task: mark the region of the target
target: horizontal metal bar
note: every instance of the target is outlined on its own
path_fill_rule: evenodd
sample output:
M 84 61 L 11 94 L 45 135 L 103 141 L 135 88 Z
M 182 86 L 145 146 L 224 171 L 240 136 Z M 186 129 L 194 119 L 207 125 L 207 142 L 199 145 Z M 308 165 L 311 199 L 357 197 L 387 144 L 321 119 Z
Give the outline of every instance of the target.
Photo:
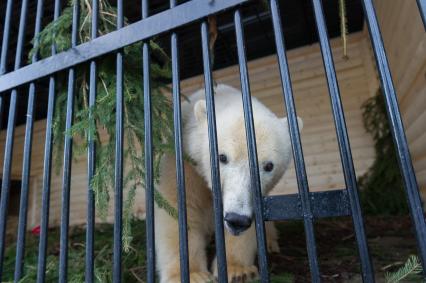
M 316 192 L 310 192 L 312 215 L 316 218 L 347 216 L 351 215 L 350 206 L 347 190 L 332 190 L 334 191 Z M 264 205 L 263 216 L 265 221 L 291 220 L 293 219 L 302 220 L 304 218 L 301 200 L 298 194 L 293 194 L 289 195 L 281 195 L 264 197 Z
M 204 1 L 193 0 L 142 20 L 121 29 L 100 37 L 71 49 L 22 68 L 16 71 L 8 73 L 0 77 L 0 92 L 2 92 L 49 75 L 114 51 L 129 45 L 152 37 L 203 18 L 207 16 L 232 7 L 250 1 L 248 0 L 226 0 Z

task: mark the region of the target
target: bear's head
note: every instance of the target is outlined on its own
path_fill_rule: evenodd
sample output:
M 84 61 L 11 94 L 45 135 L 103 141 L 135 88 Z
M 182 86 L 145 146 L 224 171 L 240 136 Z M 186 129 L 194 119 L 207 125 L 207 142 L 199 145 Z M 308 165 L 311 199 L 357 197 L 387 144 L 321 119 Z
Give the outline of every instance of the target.
M 242 98 L 240 91 L 225 85 L 219 85 L 215 90 L 215 105 L 221 187 L 222 191 L 225 226 L 232 234 L 238 235 L 250 227 L 253 219 L 253 205 L 250 173 Z M 259 172 L 262 194 L 267 195 L 274 187 L 283 175 L 289 165 L 292 154 L 287 118 L 279 118 L 256 99 L 252 97 L 252 106 L 255 129 Z M 205 100 L 201 99 L 193 104 L 193 114 L 195 118 L 190 132 L 191 138 L 187 139 L 190 158 L 194 159 L 198 173 L 203 176 L 210 189 L 212 188 L 208 128 Z M 298 118 L 299 130 L 303 127 L 302 120 Z

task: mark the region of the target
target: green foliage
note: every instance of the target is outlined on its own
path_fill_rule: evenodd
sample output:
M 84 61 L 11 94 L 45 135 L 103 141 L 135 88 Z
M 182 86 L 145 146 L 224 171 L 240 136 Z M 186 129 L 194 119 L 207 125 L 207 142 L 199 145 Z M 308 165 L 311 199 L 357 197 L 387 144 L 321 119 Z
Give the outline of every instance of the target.
M 376 154 L 374 162 L 365 175 L 359 178 L 359 184 L 361 191 L 361 199 L 364 211 L 368 214 L 393 215 L 398 215 L 407 214 L 408 210 L 402 181 L 399 169 L 394 145 L 387 117 L 384 98 L 380 89 L 376 96 L 369 98 L 362 106 L 364 124 L 366 131 L 372 135 L 375 145 L 375 152 Z
M 396 271 L 391 273 L 386 273 L 385 278 L 386 282 L 389 283 L 395 283 L 404 281 L 413 282 L 419 282 L 422 280 L 421 277 L 422 269 L 421 265 L 417 256 L 411 255 L 402 267 Z
M 129 247 L 128 252 L 122 254 L 123 282 L 142 282 L 141 278 L 145 279 L 146 270 L 145 221 L 132 221 L 132 226 L 137 228 L 134 232 L 134 240 Z M 99 283 L 112 282 L 112 267 L 113 263 L 112 258 L 113 243 L 111 235 L 113 234 L 113 226 L 109 224 L 96 225 L 94 246 L 95 254 L 94 258 L 95 266 L 95 282 Z M 68 282 L 84 282 L 85 276 L 85 228 L 74 228 L 70 234 L 70 240 L 68 256 Z M 60 230 L 57 228 L 49 230 L 47 257 L 46 282 L 58 282 L 59 264 L 59 240 Z M 26 243 L 24 273 L 24 277 L 18 282 L 25 283 L 36 282 L 38 254 L 38 237 L 28 232 Z M 16 243 L 8 246 L 5 253 L 4 270 L 3 278 L 4 282 L 13 282 L 13 275 L 15 260 Z
M 111 192 L 114 188 L 115 127 L 116 111 L 116 54 L 109 54 L 97 60 L 98 75 L 96 106 L 88 107 L 89 77 L 89 68 L 87 64 L 76 67 L 75 114 L 72 128 L 67 132 L 65 128 L 65 120 L 67 96 L 67 74 L 62 73 L 57 75 L 58 84 L 53 127 L 54 137 L 54 153 L 58 174 L 63 155 L 63 145 L 65 134 L 74 137 L 74 157 L 86 153 L 89 141 L 94 141 L 96 145 L 96 172 L 91 182 L 95 194 L 97 213 L 102 217 L 106 216 Z M 123 63 L 124 77 L 124 131 L 125 143 L 124 154 L 125 174 L 123 182 L 127 195 L 124 205 L 124 248 L 128 250 L 132 238 L 130 224 L 132 216 L 133 206 L 137 188 L 145 188 L 144 175 L 144 105 L 143 96 L 141 43 L 136 43 L 123 49 L 124 57 Z M 152 132 L 154 151 L 153 157 L 155 181 L 159 181 L 159 168 L 161 156 L 166 152 L 173 152 L 172 103 L 165 94 L 171 92 L 167 86 L 170 81 L 171 70 L 169 57 L 155 41 L 151 39 L 149 43 L 151 51 L 151 70 Z M 72 0 L 57 20 L 49 24 L 33 41 L 34 47 L 30 54 L 30 58 L 37 53 L 42 57 L 50 57 L 52 44 L 56 46 L 58 53 L 71 48 Z M 99 34 L 102 35 L 116 30 L 116 8 L 111 6 L 106 0 L 99 0 Z M 89 1 L 80 0 L 80 19 L 79 34 L 80 42 L 90 41 L 91 29 L 91 7 Z M 177 211 L 163 198 L 159 192 L 155 190 L 155 200 L 159 207 L 163 208 L 171 215 L 176 217 Z

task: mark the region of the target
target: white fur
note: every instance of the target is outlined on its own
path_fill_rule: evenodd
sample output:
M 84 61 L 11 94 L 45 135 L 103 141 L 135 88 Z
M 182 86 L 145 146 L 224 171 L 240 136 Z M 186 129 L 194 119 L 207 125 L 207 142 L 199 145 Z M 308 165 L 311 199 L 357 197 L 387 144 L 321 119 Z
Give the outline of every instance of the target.
M 211 175 L 209 142 L 204 90 L 200 90 L 189 97 L 189 101 L 182 104 L 183 126 L 183 143 L 185 152 L 196 164 L 185 163 L 188 224 L 190 230 L 188 230 L 191 277 L 191 282 L 207 282 L 212 278 L 207 268 L 205 248 L 208 243 L 208 237 L 214 230 L 211 185 Z M 228 86 L 219 84 L 215 89 L 215 106 L 219 154 L 226 154 L 229 160 L 228 164 L 220 164 L 220 174 L 224 214 L 231 212 L 252 217 L 253 211 L 250 172 L 247 149 L 241 91 Z M 256 99 L 252 98 L 261 189 L 264 195 L 268 194 L 285 172 L 291 159 L 291 146 L 286 118 L 279 118 Z M 159 270 L 161 282 L 179 282 L 179 245 L 177 221 L 169 216 L 164 210 L 156 208 L 156 236 L 157 266 Z M 256 252 L 256 243 L 254 225 L 237 238 L 226 231 L 226 243 L 228 263 L 228 273 L 230 278 L 253 274 L 257 269 L 253 266 Z M 162 162 L 161 180 L 158 188 L 170 203 L 177 207 L 174 156 L 166 156 Z M 269 223 L 267 226 L 270 231 L 270 248 L 276 249 L 276 233 Z M 274 164 L 273 172 L 266 172 L 263 168 L 268 161 Z M 299 128 L 303 127 L 301 120 L 299 120 Z

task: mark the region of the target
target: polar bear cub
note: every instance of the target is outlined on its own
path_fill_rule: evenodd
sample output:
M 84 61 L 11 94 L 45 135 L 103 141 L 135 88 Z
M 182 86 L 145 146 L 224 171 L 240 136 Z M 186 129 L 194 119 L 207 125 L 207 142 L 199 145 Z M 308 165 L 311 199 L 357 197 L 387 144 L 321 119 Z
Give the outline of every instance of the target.
M 215 103 L 221 186 L 222 190 L 228 277 L 230 282 L 245 282 L 257 276 L 257 268 L 254 264 L 257 250 L 255 230 L 253 223 L 253 208 L 249 166 L 241 91 L 221 83 L 215 89 Z M 184 153 L 194 161 L 184 163 L 185 172 L 188 231 L 188 243 L 190 278 L 192 283 L 214 281 L 217 274 L 215 259 L 212 264 L 212 270 L 208 269 L 206 249 L 214 232 L 214 217 L 211 184 L 211 172 L 205 94 L 204 90 L 200 90 L 189 97 L 189 101 L 182 103 Z M 291 145 L 286 118 L 279 118 L 255 98 L 252 98 L 258 157 L 262 193 L 266 195 L 273 189 L 286 170 L 291 159 Z M 157 267 L 161 283 L 169 283 L 180 282 L 179 243 L 178 221 L 156 206 L 155 215 L 156 247 Z M 177 207 L 177 194 L 175 156 L 165 155 L 161 164 L 161 177 L 158 189 L 173 207 Z M 267 223 L 268 241 L 268 249 L 277 251 L 277 234 L 272 224 Z M 298 117 L 300 129 L 303 125 Z

